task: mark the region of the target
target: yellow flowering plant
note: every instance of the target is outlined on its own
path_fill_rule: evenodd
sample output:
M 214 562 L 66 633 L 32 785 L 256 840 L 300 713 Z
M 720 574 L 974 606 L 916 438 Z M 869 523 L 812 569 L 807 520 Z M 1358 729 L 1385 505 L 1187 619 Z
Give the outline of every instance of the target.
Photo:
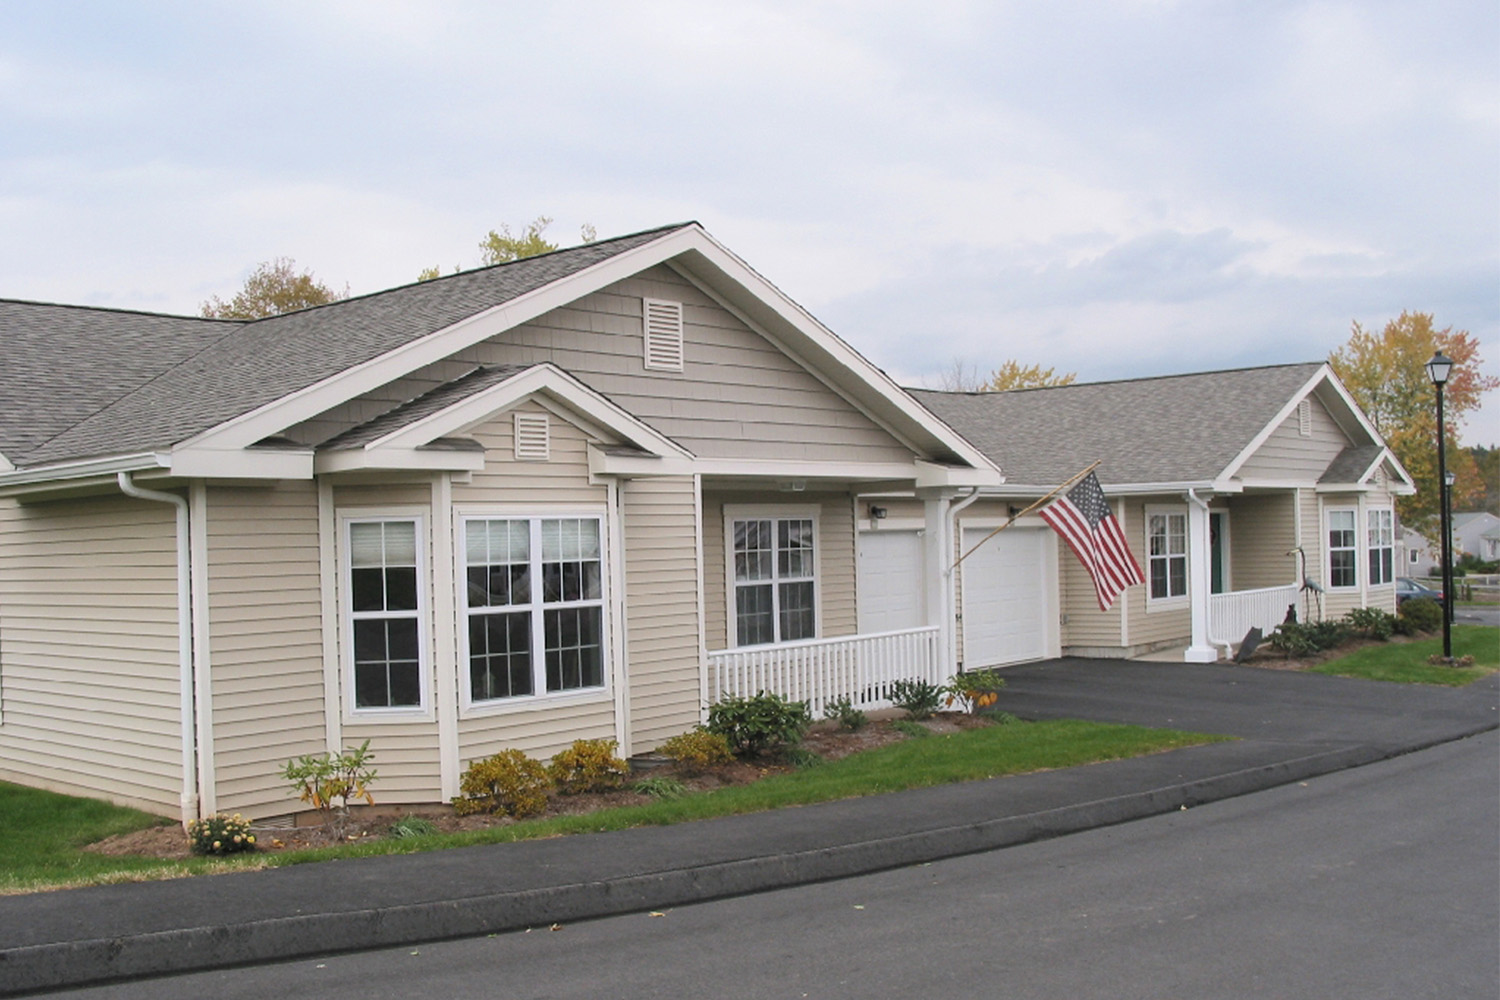
M 255 850 L 256 839 L 244 817 L 237 813 L 232 815 L 218 814 L 192 821 L 187 825 L 187 833 L 193 853 L 204 855 L 224 855 Z
M 945 687 L 946 699 L 945 704 L 950 707 L 958 700 L 964 712 L 971 714 L 981 709 L 991 707 L 998 699 L 998 690 L 1004 687 L 1005 682 L 994 669 L 960 672 L 953 676 Z

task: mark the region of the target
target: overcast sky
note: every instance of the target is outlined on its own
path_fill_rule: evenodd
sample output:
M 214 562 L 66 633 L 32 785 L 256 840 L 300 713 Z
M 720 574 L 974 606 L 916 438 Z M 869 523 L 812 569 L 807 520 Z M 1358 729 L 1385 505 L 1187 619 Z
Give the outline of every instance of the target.
M 550 214 L 549 237 L 571 244 L 585 222 L 607 237 L 692 218 L 902 383 L 931 385 L 954 358 L 987 370 L 1012 357 L 1096 380 L 1322 358 L 1347 339 L 1352 320 L 1377 328 L 1407 308 L 1479 336 L 1489 372 L 1500 374 L 1500 4 L 1486 0 L 1313 3 L 1294 0 L 760 3 L 256 2 L 3 2 L 0 20 L 0 296 L 194 314 L 209 295 L 230 296 L 257 262 L 282 254 L 356 294 L 411 281 L 424 266 L 474 266 L 486 230 Z M 1474 444 L 1500 441 L 1495 394 L 1464 436 Z

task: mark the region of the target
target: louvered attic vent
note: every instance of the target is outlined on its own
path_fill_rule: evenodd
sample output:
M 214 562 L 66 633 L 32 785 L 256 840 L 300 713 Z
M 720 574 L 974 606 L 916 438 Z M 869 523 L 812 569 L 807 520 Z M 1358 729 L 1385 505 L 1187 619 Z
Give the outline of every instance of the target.
M 1312 433 L 1312 416 L 1310 400 L 1304 399 L 1299 402 L 1297 410 L 1299 425 L 1299 435 L 1303 437 L 1310 437 Z
M 683 303 L 663 300 L 643 299 L 644 335 L 644 367 L 649 370 L 683 371 Z
M 520 461 L 548 461 L 550 448 L 549 419 L 547 414 L 525 413 L 515 413 L 514 421 L 515 460 Z

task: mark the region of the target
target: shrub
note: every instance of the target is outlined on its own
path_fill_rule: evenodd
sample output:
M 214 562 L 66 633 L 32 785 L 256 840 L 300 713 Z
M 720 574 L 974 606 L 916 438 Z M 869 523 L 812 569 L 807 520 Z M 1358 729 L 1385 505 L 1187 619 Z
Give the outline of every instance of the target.
M 363 799 L 368 805 L 375 802 L 367 787 L 376 779 L 376 771 L 369 766 L 374 756 L 370 751 L 368 738 L 358 748 L 337 754 L 304 755 L 283 765 L 283 776 L 299 794 L 301 800 L 314 806 L 322 816 L 325 830 L 330 836 L 341 839 L 348 825 L 350 800 Z
M 656 799 L 667 800 L 679 798 L 686 793 L 686 787 L 682 782 L 670 777 L 662 775 L 645 777 L 634 784 L 634 790 Z
M 675 761 L 690 773 L 697 773 L 711 766 L 728 763 L 734 759 L 728 740 L 723 735 L 700 728 L 669 738 L 658 748 L 658 752 Z
M 856 708 L 847 696 L 830 702 L 825 706 L 824 715 L 826 719 L 837 721 L 841 728 L 851 731 L 857 731 L 865 727 L 870 722 L 865 712 Z
M 418 816 L 408 815 L 400 818 L 389 828 L 391 836 L 401 839 L 411 838 L 430 835 L 437 832 L 437 827 L 431 820 Z
M 546 808 L 546 793 L 551 785 L 545 766 L 517 749 L 507 749 L 487 758 L 472 761 L 461 778 L 460 788 L 462 795 L 453 799 L 452 803 L 456 813 L 463 815 L 481 812 L 502 813 L 518 818 L 539 814 Z
M 903 679 L 894 682 L 891 686 L 891 700 L 895 706 L 906 711 L 911 719 L 918 720 L 927 718 L 935 712 L 940 705 L 945 689 L 928 681 L 919 679 Z
M 956 698 L 960 703 L 964 712 L 972 713 L 979 709 L 988 707 L 998 700 L 997 691 L 1006 684 L 994 669 L 986 669 L 955 674 L 944 689 L 947 705 L 951 706 Z
M 555 755 L 548 766 L 548 775 L 563 794 L 575 794 L 620 788 L 629 772 L 629 765 L 615 755 L 616 741 L 609 739 L 575 740 L 570 748 Z
M 1344 622 L 1349 630 L 1366 637 L 1383 641 L 1388 640 L 1395 632 L 1396 617 L 1379 608 L 1357 608 L 1349 611 L 1344 617 Z
M 800 740 L 810 722 L 810 714 L 805 703 L 788 701 L 778 695 L 762 692 L 751 698 L 727 697 L 709 708 L 707 729 L 724 737 L 736 754 L 758 754 L 796 743 Z
M 1306 656 L 1338 646 L 1347 638 L 1347 629 L 1339 622 L 1321 621 L 1307 623 L 1285 622 L 1278 626 L 1268 639 L 1270 645 L 1288 656 Z
M 208 817 L 191 821 L 186 828 L 191 850 L 194 854 L 219 856 L 254 850 L 256 838 L 250 831 L 249 825 L 242 815 L 215 814 Z
M 803 770 L 822 765 L 826 762 L 825 758 L 813 751 L 799 746 L 791 746 L 784 750 L 782 756 L 788 764 L 797 769 Z
M 1397 618 L 1396 627 L 1402 634 L 1409 635 L 1434 631 L 1441 628 L 1444 614 L 1442 606 L 1437 602 L 1427 598 L 1414 598 L 1404 602 L 1401 606 Z

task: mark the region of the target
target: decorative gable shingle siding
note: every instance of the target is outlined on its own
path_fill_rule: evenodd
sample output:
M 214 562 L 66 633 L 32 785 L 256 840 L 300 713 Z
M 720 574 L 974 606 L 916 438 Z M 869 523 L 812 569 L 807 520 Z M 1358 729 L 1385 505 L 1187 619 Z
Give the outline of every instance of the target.
M 1238 474 L 1243 480 L 1317 480 L 1350 442 L 1348 437 L 1336 424 L 1321 401 L 1310 397 L 1311 434 L 1305 437 L 1300 433 L 1299 416 L 1295 410 L 1282 422 L 1242 466 Z
M 638 751 L 659 745 L 663 740 L 692 728 L 700 719 L 700 592 L 697 549 L 698 523 L 695 483 L 691 477 L 633 480 L 624 484 L 622 518 L 625 535 L 625 635 L 632 749 Z
M 116 802 L 159 812 L 176 812 L 181 792 L 175 523 L 171 506 L 113 496 L 23 505 L 0 499 L 0 664 L 3 671 L 3 714 L 0 718 L 0 778 L 77 794 L 106 795 Z
M 302 810 L 280 773 L 281 762 L 326 749 L 317 491 L 312 482 L 284 482 L 271 487 L 210 487 L 206 495 L 207 576 L 213 729 L 215 802 L 205 808 L 261 816 Z

